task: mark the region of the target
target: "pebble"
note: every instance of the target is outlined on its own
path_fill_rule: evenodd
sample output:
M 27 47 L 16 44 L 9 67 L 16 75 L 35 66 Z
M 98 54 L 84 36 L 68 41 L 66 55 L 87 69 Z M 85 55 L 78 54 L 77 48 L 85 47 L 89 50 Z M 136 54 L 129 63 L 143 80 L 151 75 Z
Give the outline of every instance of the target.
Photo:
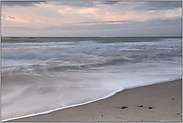
M 149 107 L 149 109 L 153 109 L 153 107 Z
M 179 111 L 177 114 L 178 115 L 180 115 Z
M 125 109 L 129 107 L 126 106 L 122 106 L 121 109 Z
M 143 107 L 143 105 L 139 105 L 138 107 Z
M 173 96 L 172 99 L 173 100 L 174 100 Z

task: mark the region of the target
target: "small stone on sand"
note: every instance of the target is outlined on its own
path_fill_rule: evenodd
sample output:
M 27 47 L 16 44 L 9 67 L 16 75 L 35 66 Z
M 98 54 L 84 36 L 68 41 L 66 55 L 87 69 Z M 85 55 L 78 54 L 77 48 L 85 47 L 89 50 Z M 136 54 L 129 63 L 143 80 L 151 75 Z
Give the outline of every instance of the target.
M 172 99 L 173 100 L 174 100 L 173 96 Z
M 180 115 L 179 111 L 177 114 L 178 115 Z
M 153 107 L 149 107 L 149 109 L 153 109 Z
M 143 105 L 139 105 L 138 107 L 143 107 Z
M 126 106 L 122 106 L 121 109 L 125 109 L 129 107 Z

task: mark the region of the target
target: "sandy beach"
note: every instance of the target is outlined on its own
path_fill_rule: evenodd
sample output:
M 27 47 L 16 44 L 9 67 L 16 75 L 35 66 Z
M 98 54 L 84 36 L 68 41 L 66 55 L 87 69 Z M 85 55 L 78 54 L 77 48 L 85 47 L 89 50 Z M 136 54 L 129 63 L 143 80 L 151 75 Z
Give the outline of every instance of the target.
M 9 122 L 63 122 L 67 121 L 72 122 L 76 121 L 77 122 L 81 121 L 86 122 L 93 121 L 97 122 L 112 121 L 157 121 L 167 122 L 170 121 L 174 122 L 178 122 L 182 121 L 182 113 L 181 111 L 182 107 L 181 103 L 182 95 L 181 96 L 182 79 L 174 81 L 156 84 L 140 87 L 129 89 L 124 90 L 108 98 L 94 102 L 84 105 L 60 110 L 47 114 L 30 117 L 18 119 Z M 124 109 L 121 109 L 122 106 L 128 106 Z M 149 109 L 150 106 L 153 109 Z

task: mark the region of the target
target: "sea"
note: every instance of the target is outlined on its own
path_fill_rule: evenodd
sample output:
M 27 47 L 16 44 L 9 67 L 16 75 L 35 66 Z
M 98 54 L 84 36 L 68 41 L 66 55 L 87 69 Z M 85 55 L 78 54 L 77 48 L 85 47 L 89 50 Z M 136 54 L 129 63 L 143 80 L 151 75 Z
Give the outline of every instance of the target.
M 1 37 L 1 95 L 1 113 L 2 121 L 8 121 L 14 119 L 39 115 L 70 107 L 77 106 L 89 103 L 109 97 L 125 89 L 165 82 L 182 78 L 182 37 Z

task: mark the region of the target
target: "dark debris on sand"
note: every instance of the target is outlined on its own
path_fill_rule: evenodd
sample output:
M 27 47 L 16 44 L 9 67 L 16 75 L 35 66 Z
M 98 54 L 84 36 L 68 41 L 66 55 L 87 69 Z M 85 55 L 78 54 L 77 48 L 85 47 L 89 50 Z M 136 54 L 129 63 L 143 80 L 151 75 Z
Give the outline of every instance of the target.
M 122 106 L 121 109 L 127 109 L 129 107 L 125 106 Z
M 149 109 L 153 109 L 153 107 L 149 107 Z

